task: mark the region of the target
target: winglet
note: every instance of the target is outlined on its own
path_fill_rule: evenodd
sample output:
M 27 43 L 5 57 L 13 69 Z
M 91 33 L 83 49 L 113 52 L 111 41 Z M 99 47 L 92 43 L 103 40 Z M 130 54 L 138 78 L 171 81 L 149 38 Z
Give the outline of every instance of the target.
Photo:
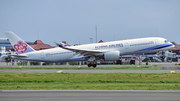
M 63 47 L 63 45 L 58 43 L 54 42 L 57 46 L 62 47 Z
M 67 45 L 63 43 L 60 43 L 60 45 L 64 46 L 62 47 L 67 47 Z

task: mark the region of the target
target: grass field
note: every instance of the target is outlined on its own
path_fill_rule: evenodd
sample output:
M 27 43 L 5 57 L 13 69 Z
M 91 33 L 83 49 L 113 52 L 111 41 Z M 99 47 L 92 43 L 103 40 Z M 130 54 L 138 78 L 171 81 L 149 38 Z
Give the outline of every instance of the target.
M 0 90 L 180 90 L 180 73 L 129 73 L 0 73 Z
M 63 70 L 61 69 L 65 70 L 69 69 L 74 70 L 100 70 L 105 69 L 105 70 L 120 69 L 130 69 L 135 70 L 139 69 L 144 70 L 159 70 L 162 68 L 159 66 L 155 67 L 151 66 L 135 66 L 129 67 L 131 66 L 116 67 L 95 67 L 97 68 L 89 67 L 79 67 L 81 66 L 73 67 L 25 67 L 19 66 L 21 67 L 1 67 L 0 70 L 4 70 L 7 69 L 5 70 L 12 69 L 58 69 L 59 71 L 59 69 Z

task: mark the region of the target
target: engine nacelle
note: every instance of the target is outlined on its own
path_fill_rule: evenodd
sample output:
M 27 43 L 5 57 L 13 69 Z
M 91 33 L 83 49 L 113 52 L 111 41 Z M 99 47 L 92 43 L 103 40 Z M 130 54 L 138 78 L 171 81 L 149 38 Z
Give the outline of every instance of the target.
M 114 61 L 119 60 L 120 52 L 118 51 L 112 51 L 104 53 L 104 57 L 105 61 Z

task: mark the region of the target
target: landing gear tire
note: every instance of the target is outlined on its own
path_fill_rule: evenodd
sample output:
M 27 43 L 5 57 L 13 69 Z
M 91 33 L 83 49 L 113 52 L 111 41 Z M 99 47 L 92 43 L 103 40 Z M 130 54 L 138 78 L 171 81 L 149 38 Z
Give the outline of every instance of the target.
M 95 64 L 93 64 L 94 69 L 97 65 Z
M 95 68 L 97 65 L 98 64 L 89 64 L 86 66 L 90 67 L 91 67 L 91 66 Z
M 88 67 L 91 67 L 91 64 L 88 64 Z

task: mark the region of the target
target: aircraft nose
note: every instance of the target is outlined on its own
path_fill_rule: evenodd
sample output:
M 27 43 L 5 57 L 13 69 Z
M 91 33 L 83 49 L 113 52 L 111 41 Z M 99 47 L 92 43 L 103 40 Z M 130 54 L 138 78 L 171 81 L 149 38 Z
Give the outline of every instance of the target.
M 172 48 L 176 47 L 175 46 L 173 43 L 169 42 L 170 43 Z

